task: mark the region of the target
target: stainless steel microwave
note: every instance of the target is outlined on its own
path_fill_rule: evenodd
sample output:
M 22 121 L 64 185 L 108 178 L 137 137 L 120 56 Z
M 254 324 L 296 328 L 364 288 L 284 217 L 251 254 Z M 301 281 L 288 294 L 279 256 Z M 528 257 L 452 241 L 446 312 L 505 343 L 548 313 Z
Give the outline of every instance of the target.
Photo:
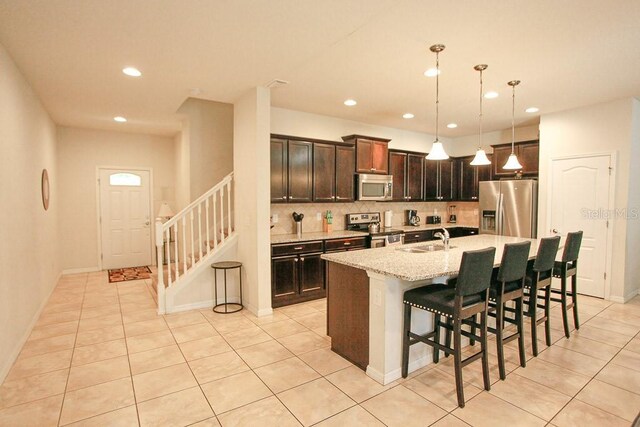
M 357 174 L 358 190 L 358 200 L 365 201 L 385 201 L 392 200 L 393 180 L 393 175 L 362 174 Z

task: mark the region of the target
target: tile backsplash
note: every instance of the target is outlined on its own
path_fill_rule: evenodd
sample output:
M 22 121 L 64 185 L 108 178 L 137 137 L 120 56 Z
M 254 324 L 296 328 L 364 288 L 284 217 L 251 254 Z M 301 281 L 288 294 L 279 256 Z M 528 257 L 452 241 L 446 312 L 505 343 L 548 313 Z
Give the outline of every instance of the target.
M 373 212 L 380 212 L 381 217 L 384 221 L 384 212 L 388 210 L 393 211 L 392 226 L 398 226 L 405 225 L 405 209 L 418 209 L 418 215 L 421 219 L 421 223 L 425 224 L 427 215 L 440 215 L 445 225 L 448 219 L 447 207 L 455 204 L 458 224 L 471 225 L 478 224 L 478 202 L 366 202 L 360 201 L 351 203 L 299 203 L 271 204 L 271 217 L 277 216 L 278 221 L 271 230 L 271 234 L 287 234 L 295 232 L 295 226 L 292 216 L 292 212 L 303 213 L 304 217 L 302 222 L 303 232 L 313 232 L 322 231 L 322 218 L 329 209 L 333 214 L 333 230 L 345 230 L 346 215 L 350 213 Z M 320 214 L 320 220 L 317 219 L 317 214 Z

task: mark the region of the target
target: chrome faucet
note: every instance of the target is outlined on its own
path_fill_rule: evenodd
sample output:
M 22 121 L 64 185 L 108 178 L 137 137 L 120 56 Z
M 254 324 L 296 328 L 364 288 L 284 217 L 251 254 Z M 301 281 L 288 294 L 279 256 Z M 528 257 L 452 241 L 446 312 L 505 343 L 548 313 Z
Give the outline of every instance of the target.
M 444 250 L 447 251 L 449 250 L 449 243 L 450 235 L 448 231 L 446 228 L 442 228 L 443 232 L 438 232 L 434 234 L 434 237 L 438 238 L 442 240 L 444 246 Z

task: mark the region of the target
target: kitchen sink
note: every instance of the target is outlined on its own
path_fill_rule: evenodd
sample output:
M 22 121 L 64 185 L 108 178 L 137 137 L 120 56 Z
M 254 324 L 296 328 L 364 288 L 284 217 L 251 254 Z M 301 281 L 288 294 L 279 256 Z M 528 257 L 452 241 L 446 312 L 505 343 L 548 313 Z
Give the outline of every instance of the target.
M 444 250 L 444 246 L 440 245 L 435 245 L 432 244 L 428 245 L 424 245 L 412 247 L 403 247 L 395 249 L 402 252 L 413 253 L 424 253 L 429 252 L 440 251 Z M 448 248 L 452 249 L 457 246 L 451 246 Z

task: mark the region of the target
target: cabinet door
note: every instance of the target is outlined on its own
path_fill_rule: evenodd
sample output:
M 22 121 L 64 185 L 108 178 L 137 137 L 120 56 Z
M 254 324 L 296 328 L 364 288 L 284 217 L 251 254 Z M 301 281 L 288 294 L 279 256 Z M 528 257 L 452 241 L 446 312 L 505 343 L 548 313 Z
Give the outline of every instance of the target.
M 321 258 L 321 253 L 316 254 L 300 255 L 300 270 L 299 293 L 302 298 L 315 294 L 324 292 L 325 286 L 324 262 Z
M 507 161 L 509 156 L 511 153 L 511 145 L 506 146 L 494 147 L 493 152 L 493 158 L 492 162 L 493 166 L 493 175 L 497 177 L 501 177 L 514 175 L 515 171 L 511 170 L 507 170 L 503 169 L 503 167 Z
M 419 201 L 423 199 L 424 168 L 425 155 L 415 154 L 408 154 L 407 159 L 406 186 L 406 195 L 408 200 Z
M 336 146 L 336 158 L 335 162 L 336 184 L 336 189 L 335 193 L 336 197 L 336 201 L 354 201 L 355 195 L 355 147 L 351 146 Z
M 474 157 L 466 157 L 459 160 L 460 173 L 459 200 L 468 201 L 476 199 L 472 198 L 476 195 L 477 179 L 477 169 L 480 167 L 470 165 L 470 164 Z
M 336 149 L 335 145 L 319 143 L 314 143 L 313 148 L 313 200 L 317 202 L 331 202 L 335 200 L 336 159 Z
M 487 155 L 492 162 L 492 165 L 477 166 L 477 179 L 478 183 L 476 189 L 475 195 L 477 196 L 479 195 L 478 186 L 480 181 L 488 181 L 492 180 L 492 169 L 494 160 L 493 160 L 491 155 Z
M 356 140 L 356 150 L 357 172 L 360 173 L 371 173 L 373 168 L 372 163 L 372 159 L 373 141 L 361 139 Z
M 373 141 L 372 146 L 372 172 L 380 174 L 388 174 L 388 144 L 385 142 Z
M 297 255 L 272 258 L 272 305 L 277 306 L 282 305 L 298 295 L 298 270 L 299 259 Z
M 287 140 L 273 138 L 271 139 L 270 154 L 270 173 L 271 203 L 286 202 L 287 198 Z
M 311 202 L 313 194 L 313 178 L 312 174 L 313 150 L 313 143 L 304 141 L 289 141 L 288 146 L 288 185 L 289 189 L 288 202 Z
M 539 170 L 539 145 L 536 141 L 536 143 L 523 143 L 518 146 L 518 159 L 523 167 L 522 170 L 523 174 L 530 174 L 537 175 Z
M 407 172 L 407 154 L 400 152 L 389 152 L 389 172 L 393 177 L 393 200 L 397 201 L 406 200 L 407 196 L 405 193 L 405 179 Z
M 424 175 L 424 179 L 425 183 L 424 188 L 424 199 L 430 201 L 434 200 L 438 200 L 439 194 L 439 175 L 439 161 L 425 160 Z
M 456 186 L 458 181 L 455 175 L 456 167 L 456 163 L 452 160 L 444 160 L 440 162 L 440 200 L 455 200 L 457 196 Z

